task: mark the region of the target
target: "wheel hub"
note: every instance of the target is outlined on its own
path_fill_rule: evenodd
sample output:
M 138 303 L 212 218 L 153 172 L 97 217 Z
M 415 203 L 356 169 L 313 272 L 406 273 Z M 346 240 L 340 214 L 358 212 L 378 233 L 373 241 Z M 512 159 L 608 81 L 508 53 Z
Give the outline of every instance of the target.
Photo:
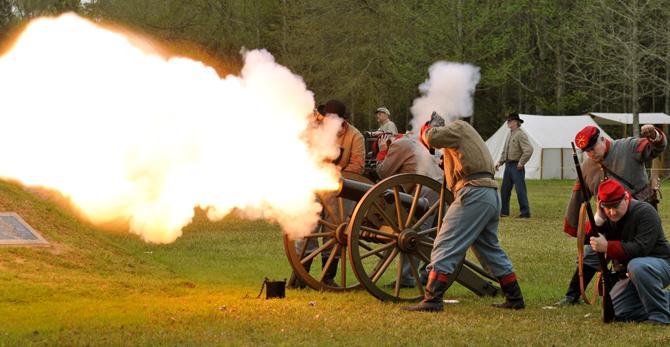
M 348 224 L 348 222 L 344 222 L 339 224 L 335 230 L 335 233 L 334 233 L 336 241 L 342 246 L 346 246 L 348 241 L 348 237 L 346 231 Z
M 411 229 L 405 229 L 399 234 L 398 239 L 398 246 L 402 252 L 411 252 L 417 249 L 419 242 L 419 236 L 415 230 Z

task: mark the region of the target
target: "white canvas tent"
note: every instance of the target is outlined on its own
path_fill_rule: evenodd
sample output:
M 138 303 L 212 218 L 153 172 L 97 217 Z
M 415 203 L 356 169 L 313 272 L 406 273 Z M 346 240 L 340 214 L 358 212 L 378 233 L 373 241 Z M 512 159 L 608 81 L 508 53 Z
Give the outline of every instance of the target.
M 592 112 L 591 114 L 599 124 L 620 124 L 633 125 L 633 113 L 610 113 Z M 670 124 L 670 116 L 664 113 L 639 113 L 639 125 L 648 124 Z
M 572 157 L 571 141 L 574 141 L 574 136 L 585 126 L 590 125 L 598 127 L 606 138 L 611 138 L 588 115 L 574 116 L 548 116 L 519 114 L 524 123 L 521 128 L 525 131 L 534 150 L 532 155 L 526 166 L 526 179 L 562 179 L 577 178 Z M 505 121 L 501 126 L 486 142 L 495 163 L 499 160 L 507 138 L 510 132 Z M 504 166 L 496 173 L 496 177 L 502 177 Z

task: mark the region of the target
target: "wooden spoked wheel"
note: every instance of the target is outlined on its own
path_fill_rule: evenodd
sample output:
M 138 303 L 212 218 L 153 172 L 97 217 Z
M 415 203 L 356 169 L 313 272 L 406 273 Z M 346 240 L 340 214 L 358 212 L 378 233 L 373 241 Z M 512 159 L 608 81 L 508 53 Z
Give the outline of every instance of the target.
M 326 193 L 318 196 L 323 209 L 317 226 L 312 233 L 301 239 L 293 239 L 285 232 L 284 237 L 284 246 L 287 257 L 296 277 L 306 285 L 316 290 L 335 291 L 343 291 L 350 290 L 360 287 L 360 283 L 347 264 L 349 258 L 348 249 L 348 238 L 346 234 L 350 216 L 357 202 L 338 197 L 333 193 Z M 360 175 L 345 172 L 341 175 L 346 179 L 353 180 L 373 185 L 372 180 Z M 329 268 L 337 271 L 332 281 L 327 281 Z
M 449 191 L 443 190 L 440 183 L 428 177 L 414 174 L 400 174 L 380 181 L 366 193 L 356 207 L 348 225 L 348 237 L 350 261 L 357 278 L 368 291 L 380 300 L 391 301 L 418 301 L 424 296 L 424 286 L 421 271 L 429 261 L 436 233 L 449 203 L 453 202 L 453 197 Z M 449 279 L 448 286 L 453 283 L 461 266 L 460 264 Z

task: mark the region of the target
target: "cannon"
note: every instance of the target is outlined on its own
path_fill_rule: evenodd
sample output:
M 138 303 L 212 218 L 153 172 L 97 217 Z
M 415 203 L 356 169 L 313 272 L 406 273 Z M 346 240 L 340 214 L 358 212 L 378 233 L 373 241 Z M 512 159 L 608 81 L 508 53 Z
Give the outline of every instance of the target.
M 316 230 L 301 240 L 291 240 L 287 234 L 284 239 L 285 251 L 296 276 L 312 289 L 332 291 L 346 291 L 363 287 L 375 297 L 384 301 L 418 301 L 423 297 L 425 281 L 421 273 L 425 265 L 429 263 L 433 242 L 449 203 L 453 202 L 453 195 L 438 182 L 428 177 L 414 174 L 400 174 L 385 179 L 375 184 L 363 176 L 347 174 L 341 181 L 340 190 L 335 193 L 325 194 L 320 197 L 324 210 Z M 495 296 L 498 292 L 497 280 L 485 270 L 464 258 L 450 278 L 449 286 L 455 281 L 479 295 Z M 334 283 L 324 283 L 324 278 L 337 262 L 338 273 Z M 413 286 L 401 286 L 402 279 L 411 281 Z M 305 266 L 317 259 L 312 267 Z

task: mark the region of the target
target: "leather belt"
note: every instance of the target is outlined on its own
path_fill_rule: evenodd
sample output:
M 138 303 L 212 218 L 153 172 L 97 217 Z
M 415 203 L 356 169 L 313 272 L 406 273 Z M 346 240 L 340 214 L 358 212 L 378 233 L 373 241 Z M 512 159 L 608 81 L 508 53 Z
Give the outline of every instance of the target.
M 463 180 L 468 181 L 470 181 L 482 178 L 487 178 L 494 179 L 494 175 L 492 173 L 488 172 L 477 172 L 465 176 L 463 179 Z

